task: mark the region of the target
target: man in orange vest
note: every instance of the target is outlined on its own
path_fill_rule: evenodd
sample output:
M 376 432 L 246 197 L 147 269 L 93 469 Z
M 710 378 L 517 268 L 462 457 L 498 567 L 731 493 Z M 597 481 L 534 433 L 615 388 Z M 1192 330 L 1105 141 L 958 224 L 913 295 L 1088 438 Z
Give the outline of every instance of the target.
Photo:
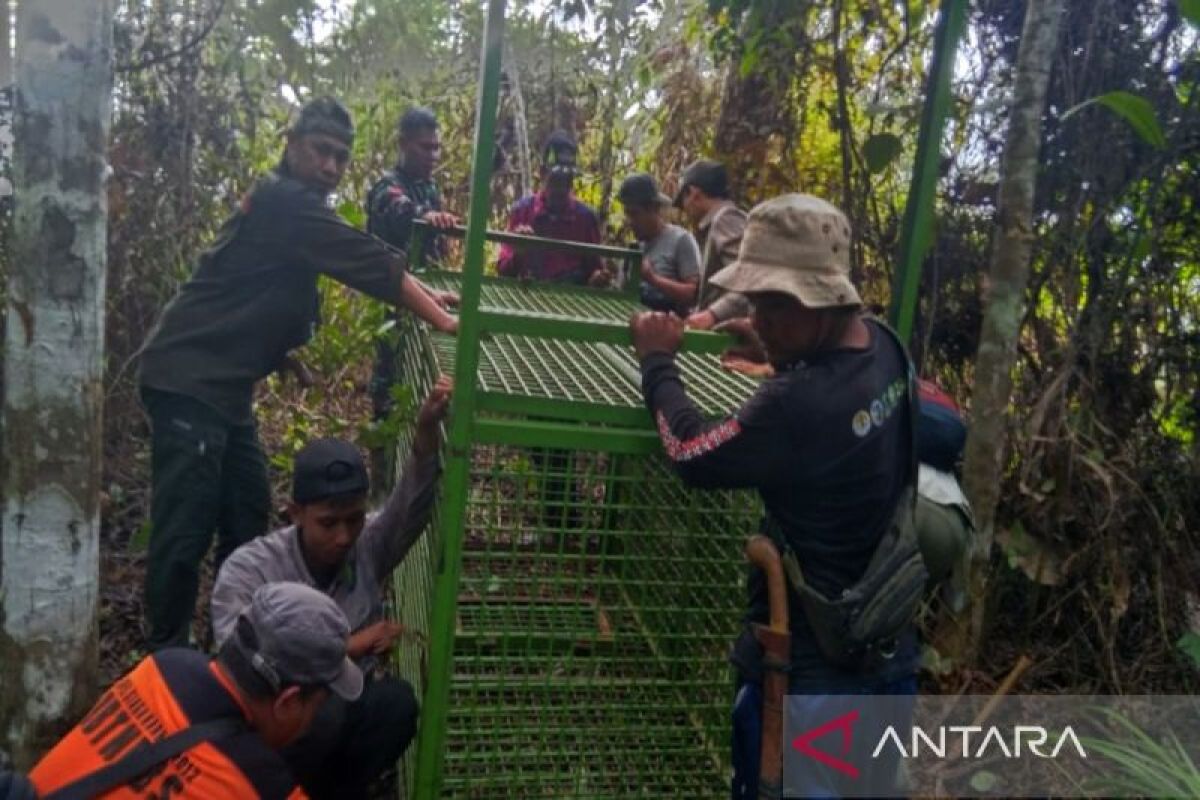
M 307 731 L 317 710 L 331 692 L 351 701 L 360 696 L 363 674 L 346 656 L 349 623 L 334 601 L 319 591 L 297 583 L 271 583 L 259 588 L 214 660 L 188 648 L 165 648 L 146 658 L 105 692 L 87 715 L 36 766 L 28 776 L 42 797 L 84 798 L 97 797 L 113 800 L 140 798 L 305 798 L 278 750 Z

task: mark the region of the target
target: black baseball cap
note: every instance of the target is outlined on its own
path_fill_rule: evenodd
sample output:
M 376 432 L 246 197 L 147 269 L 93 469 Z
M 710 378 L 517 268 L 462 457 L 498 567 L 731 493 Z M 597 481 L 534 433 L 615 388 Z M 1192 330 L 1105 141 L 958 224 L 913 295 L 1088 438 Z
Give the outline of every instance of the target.
M 624 179 L 618 191 L 618 198 L 625 207 L 647 207 L 655 205 L 665 206 L 671 204 L 671 199 L 660 191 L 657 184 L 652 176 L 646 173 L 636 173 Z
M 369 490 L 369 479 L 364 461 L 357 447 L 347 441 L 329 438 L 322 438 L 309 443 L 297 453 L 294 462 L 293 487 L 292 494 L 294 502 L 302 504 L 315 502 L 336 496 L 365 493 Z
M 542 149 L 543 161 L 543 167 L 551 174 L 574 176 L 578 174 L 577 159 L 578 147 L 575 141 L 564 131 L 555 131 L 547 139 Z
M 695 186 L 709 196 L 716 198 L 725 198 L 730 196 L 728 173 L 724 164 L 716 161 L 702 159 L 694 162 L 685 169 L 681 178 L 679 188 L 674 199 L 674 205 L 678 207 L 682 205 L 683 193 L 688 186 Z

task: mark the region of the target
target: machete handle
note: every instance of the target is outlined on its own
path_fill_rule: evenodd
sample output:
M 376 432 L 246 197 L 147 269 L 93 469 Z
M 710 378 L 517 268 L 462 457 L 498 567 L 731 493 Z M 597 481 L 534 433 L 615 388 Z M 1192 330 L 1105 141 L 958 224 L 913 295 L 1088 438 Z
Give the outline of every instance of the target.
M 789 632 L 788 608 L 785 579 L 781 557 L 774 543 L 766 536 L 760 534 L 750 537 L 745 548 L 745 553 L 749 562 L 763 571 L 766 575 L 769 612 L 770 630 L 778 632 Z

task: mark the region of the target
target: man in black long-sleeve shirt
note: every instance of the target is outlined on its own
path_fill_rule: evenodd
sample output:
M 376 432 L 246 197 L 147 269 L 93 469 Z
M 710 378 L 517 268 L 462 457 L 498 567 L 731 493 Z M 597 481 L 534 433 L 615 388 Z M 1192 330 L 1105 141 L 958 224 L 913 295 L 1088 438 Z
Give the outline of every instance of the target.
M 711 279 L 719 287 L 748 295 L 754 308 L 754 329 L 776 371 L 740 410 L 721 421 L 707 422 L 688 397 L 673 356 L 682 341 L 682 322 L 668 314 L 640 314 L 631 325 L 641 366 L 645 401 L 656 421 L 667 454 L 685 483 L 701 488 L 754 488 L 762 496 L 769 521 L 796 554 L 807 584 L 832 598 L 859 579 L 890 521 L 904 488 L 912 482 L 906 356 L 882 326 L 861 314 L 861 301 L 848 276 L 849 225 L 844 215 L 827 202 L 808 195 L 786 195 L 759 205 L 750 215 L 738 261 Z M 789 590 L 792 642 L 790 692 L 809 694 L 905 694 L 915 691 L 915 643 L 910 632 L 892 660 L 867 673 L 843 670 L 823 658 L 795 593 Z M 761 649 L 746 627 L 732 654 L 743 687 L 735 707 L 735 797 L 756 797 Z M 748 622 L 767 622 L 766 585 L 761 574 L 751 574 Z
M 333 98 L 319 98 L 305 106 L 288 135 L 286 149 L 278 167 L 253 186 L 166 310 L 141 355 L 140 380 L 142 396 L 152 421 L 152 527 L 147 567 L 146 600 L 150 649 L 187 645 L 198 583 L 198 568 L 217 530 L 217 565 L 239 545 L 267 531 L 269 504 L 266 464 L 257 435 L 252 406 L 256 383 L 281 367 L 289 351 L 307 342 L 319 321 L 318 276 L 323 274 L 373 297 L 408 308 L 440 330 L 455 331 L 458 323 L 407 272 L 404 254 L 343 222 L 328 206 L 327 197 L 337 187 L 348 164 L 354 128 L 348 111 Z

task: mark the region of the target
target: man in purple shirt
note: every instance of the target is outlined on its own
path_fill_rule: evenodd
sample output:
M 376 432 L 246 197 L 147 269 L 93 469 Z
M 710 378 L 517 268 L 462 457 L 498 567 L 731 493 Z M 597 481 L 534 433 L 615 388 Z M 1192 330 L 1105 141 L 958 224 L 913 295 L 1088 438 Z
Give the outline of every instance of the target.
M 592 243 L 600 243 L 599 220 L 593 209 L 573 196 L 573 184 L 577 173 L 577 145 L 565 132 L 557 131 L 549 137 L 543 149 L 543 165 L 541 171 L 541 190 L 518 201 L 510 211 L 507 228 L 510 232 L 547 238 Z M 579 285 L 605 285 L 609 277 L 599 256 L 544 249 L 519 250 L 506 244 L 501 247 L 497 268 L 498 273 L 503 276 Z

